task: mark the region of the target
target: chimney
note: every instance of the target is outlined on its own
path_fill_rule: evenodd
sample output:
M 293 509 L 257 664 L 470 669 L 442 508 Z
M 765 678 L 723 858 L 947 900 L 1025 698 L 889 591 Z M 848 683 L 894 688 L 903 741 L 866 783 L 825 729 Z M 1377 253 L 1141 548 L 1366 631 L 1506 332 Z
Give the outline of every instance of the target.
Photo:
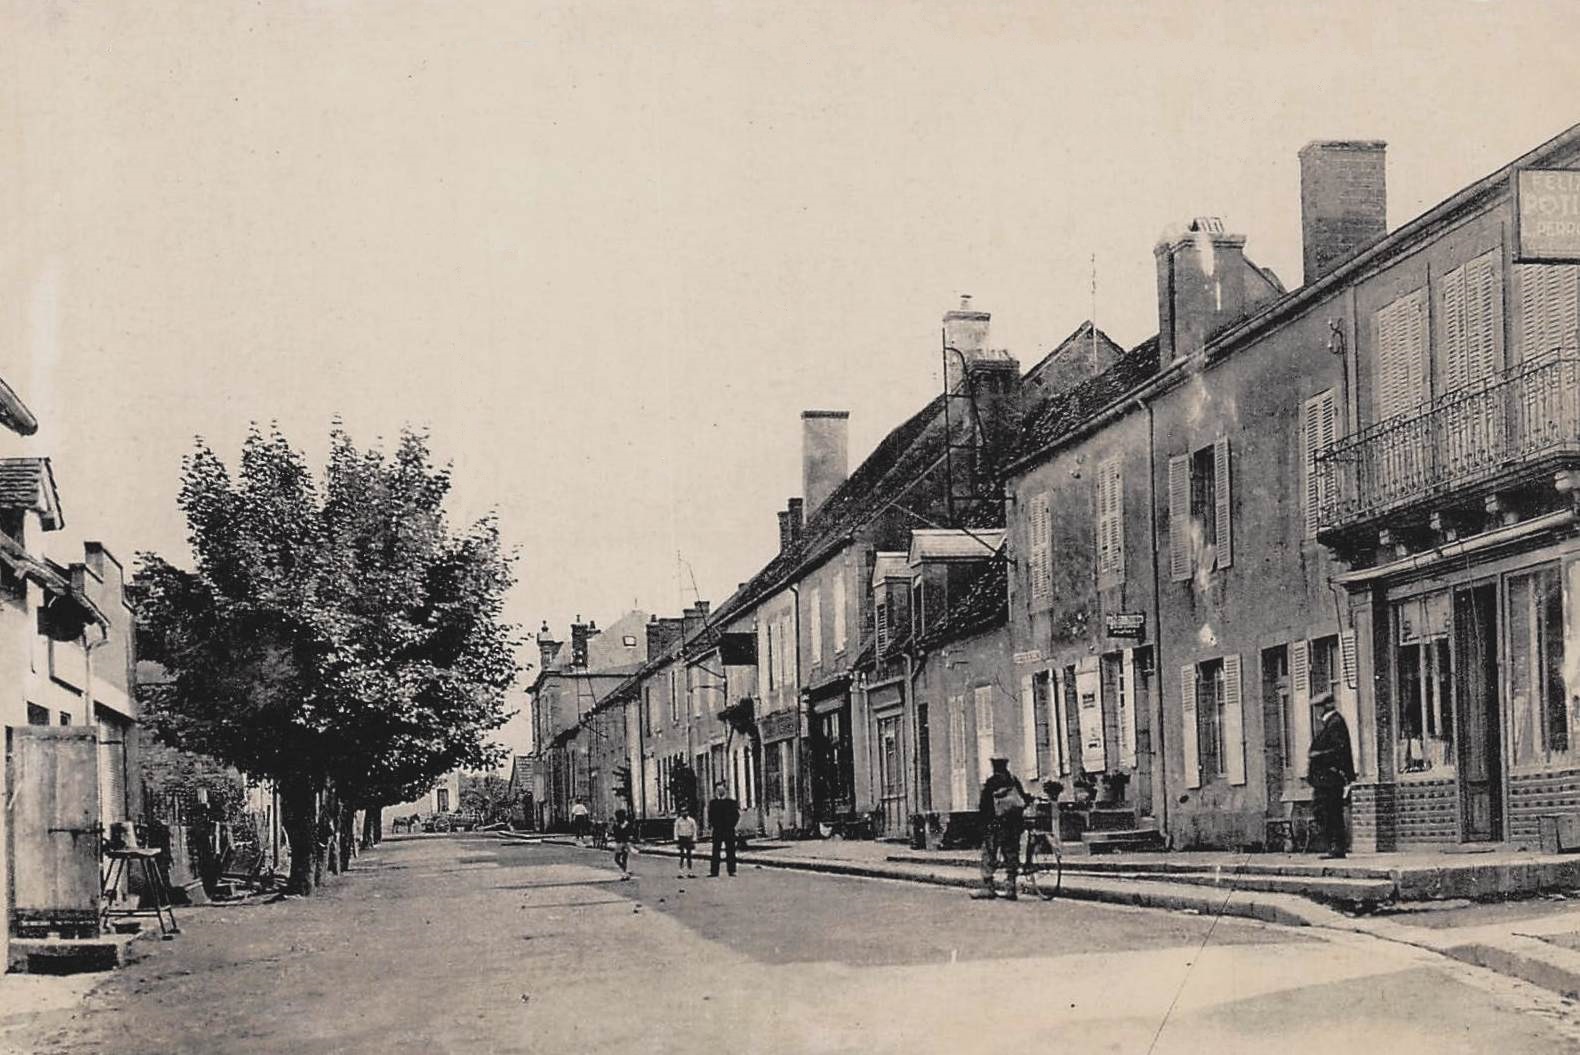
M 588 663 L 588 648 L 590 640 L 600 632 L 594 621 L 582 624 L 579 614 L 571 629 L 571 641 L 572 649 L 571 658 L 572 666 L 576 668 L 585 669 Z
M 682 620 L 682 634 L 684 638 L 689 639 L 703 629 L 708 611 L 708 603 L 699 601 L 696 606 L 686 608 L 683 613 Z
M 986 353 L 991 313 L 974 310 L 971 305 L 971 294 L 962 294 L 959 308 L 947 311 L 943 317 L 943 329 L 946 391 L 953 392 L 959 387 L 964 377 L 965 366 Z
M 790 531 L 791 541 L 797 541 L 802 536 L 805 522 L 803 516 L 804 503 L 802 498 L 788 498 L 787 503 L 788 524 Z
M 1300 150 L 1304 283 L 1310 284 L 1331 271 L 1337 263 L 1386 234 L 1385 141 L 1312 141 Z
M 1155 247 L 1159 320 L 1159 350 L 1162 363 L 1201 352 L 1212 333 L 1244 315 L 1251 303 L 1252 291 L 1247 289 L 1248 266 L 1244 257 L 1245 236 L 1225 232 L 1221 219 L 1214 217 L 1197 217 L 1182 231 L 1167 231 Z
M 551 669 L 562 643 L 554 640 L 551 635 L 549 624 L 545 620 L 535 638 L 540 651 L 540 670 L 547 670 Z
M 807 519 L 813 517 L 829 496 L 844 482 L 848 475 L 848 430 L 849 412 L 837 410 L 807 410 L 802 412 L 803 466 L 803 492 Z
M 777 513 L 779 528 L 779 549 L 781 553 L 788 551 L 793 540 L 791 532 L 789 519 L 790 515 L 786 509 Z
M 682 621 L 677 618 L 660 618 L 655 614 L 646 626 L 647 658 L 651 660 L 667 652 L 679 639 L 682 628 Z

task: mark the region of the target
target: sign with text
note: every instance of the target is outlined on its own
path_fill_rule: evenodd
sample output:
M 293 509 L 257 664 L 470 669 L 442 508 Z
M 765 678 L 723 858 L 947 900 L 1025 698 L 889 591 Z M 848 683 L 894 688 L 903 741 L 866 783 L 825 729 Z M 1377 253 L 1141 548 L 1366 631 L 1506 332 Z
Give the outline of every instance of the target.
M 1515 194 L 1516 206 L 1516 260 L 1521 262 L 1580 263 L 1580 170 L 1540 169 L 1521 169 L 1516 176 Z
M 1145 637 L 1145 613 L 1110 613 L 1106 617 L 1106 633 L 1111 637 L 1141 639 Z

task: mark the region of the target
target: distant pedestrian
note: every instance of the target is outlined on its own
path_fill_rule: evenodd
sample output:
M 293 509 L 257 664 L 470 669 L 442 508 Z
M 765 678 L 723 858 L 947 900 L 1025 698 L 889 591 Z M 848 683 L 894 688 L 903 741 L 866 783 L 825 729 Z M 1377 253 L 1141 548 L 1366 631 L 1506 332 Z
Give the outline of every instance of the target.
M 981 862 L 982 888 L 971 895 L 972 899 L 992 899 L 999 896 L 994 886 L 994 876 L 1001 858 L 1006 875 L 1007 887 L 1004 897 L 1009 900 L 1018 900 L 1017 890 L 1020 836 L 1023 828 L 1027 796 L 1020 782 L 1009 770 L 1007 757 L 993 757 L 991 761 L 992 771 L 984 783 L 979 802 L 979 812 L 984 828 Z
M 714 796 L 708 805 L 707 819 L 711 831 L 712 847 L 710 877 L 718 877 L 722 850 L 727 858 L 727 869 L 730 876 L 736 876 L 736 830 L 740 816 L 740 808 L 735 799 L 729 796 L 726 782 L 716 782 Z
M 578 844 L 585 844 L 590 831 L 590 812 L 583 799 L 577 798 L 570 810 L 573 832 Z
M 634 823 L 624 808 L 616 810 L 608 833 L 614 844 L 614 859 L 621 872 L 620 880 L 625 881 L 631 878 L 628 865 L 634 833 Z
M 1350 735 L 1345 718 L 1337 711 L 1333 694 L 1325 691 L 1311 701 L 1318 711 L 1318 724 L 1308 751 L 1307 781 L 1313 787 L 1313 810 L 1327 848 L 1322 859 L 1345 859 L 1348 843 L 1344 813 L 1348 787 L 1356 778 Z
M 674 836 L 680 856 L 680 871 L 676 878 L 695 878 L 694 869 L 694 855 L 695 843 L 698 832 L 696 820 L 687 809 L 677 813 L 674 823 Z

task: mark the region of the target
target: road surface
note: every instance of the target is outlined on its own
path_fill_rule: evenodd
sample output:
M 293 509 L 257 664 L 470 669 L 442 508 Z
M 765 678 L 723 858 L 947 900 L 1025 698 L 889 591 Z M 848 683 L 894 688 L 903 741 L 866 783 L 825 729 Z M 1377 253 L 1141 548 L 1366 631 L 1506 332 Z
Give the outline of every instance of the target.
M 177 942 L 145 943 L 149 956 L 104 980 L 78 1008 L 0 1017 L 0 1049 L 33 1052 L 202 1053 L 789 1052 L 1205 1052 L 1550 1053 L 1580 1049 L 1573 1008 L 1525 985 L 1374 938 L 1089 903 L 973 902 L 956 889 L 745 867 L 737 878 L 677 880 L 673 859 L 638 855 L 635 881 L 619 882 L 607 853 L 457 835 L 396 839 L 361 859 L 352 873 L 315 899 L 186 910 Z

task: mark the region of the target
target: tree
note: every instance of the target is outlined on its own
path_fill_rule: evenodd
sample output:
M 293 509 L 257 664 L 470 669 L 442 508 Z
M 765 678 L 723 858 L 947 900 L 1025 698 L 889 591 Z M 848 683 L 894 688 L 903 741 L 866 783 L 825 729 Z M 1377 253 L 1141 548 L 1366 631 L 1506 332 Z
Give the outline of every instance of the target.
M 338 825 L 347 857 L 353 812 L 413 799 L 451 769 L 486 767 L 502 755 L 486 736 L 505 722 L 504 695 L 517 674 L 515 630 L 503 621 L 503 602 L 513 577 L 491 516 L 453 535 L 443 513 L 450 472 L 432 465 L 425 435 L 404 431 L 392 457 L 377 449 L 359 450 L 337 421 L 321 489 L 302 456 L 277 429 L 248 431 L 235 477 L 201 438 L 183 464 L 180 503 L 187 518 L 194 568 L 181 569 L 154 554 L 141 554 L 139 618 L 145 657 L 162 662 L 172 677 L 152 691 L 147 717 L 167 742 L 213 756 L 280 785 L 283 820 L 293 848 L 289 889 L 310 894 L 322 866 L 320 827 L 329 820 Z M 333 806 L 327 818 L 318 814 L 326 792 Z
M 486 824 L 504 819 L 512 805 L 511 793 L 508 781 L 495 774 L 463 774 L 460 781 L 459 804 L 462 811 L 475 814 Z

